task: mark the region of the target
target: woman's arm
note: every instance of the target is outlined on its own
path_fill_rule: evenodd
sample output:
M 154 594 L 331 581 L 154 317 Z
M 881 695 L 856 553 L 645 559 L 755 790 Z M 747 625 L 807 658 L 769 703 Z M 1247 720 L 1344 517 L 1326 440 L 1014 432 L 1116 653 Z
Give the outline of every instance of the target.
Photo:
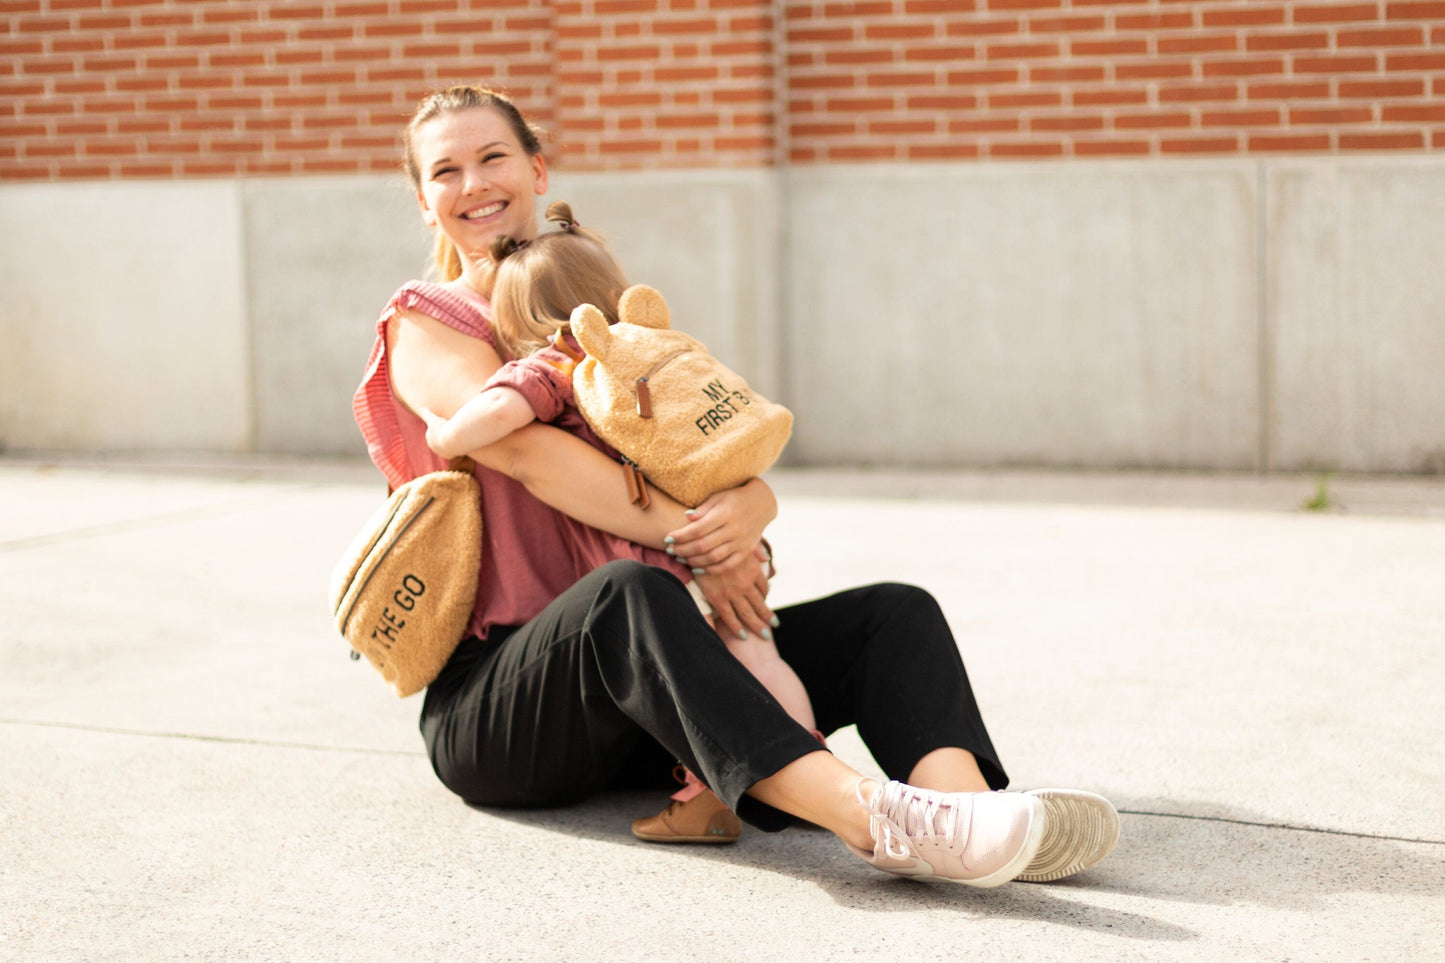
M 480 463 L 519 481 L 538 499 L 579 521 L 643 545 L 662 550 L 668 533 L 686 529 L 691 522 L 683 506 L 658 491 L 645 511 L 630 501 L 616 463 L 579 438 L 547 425 L 534 423 L 471 455 Z M 444 417 L 454 415 L 503 364 L 491 346 L 415 312 L 400 312 L 388 327 L 389 374 L 394 392 L 413 412 L 428 409 Z M 736 569 L 701 582 L 723 625 L 735 634 L 743 626 L 761 634 L 773 615 L 761 597 L 767 587 L 761 563 L 752 554 L 737 561 Z M 734 502 L 733 514 L 750 519 L 749 525 L 766 525 L 776 513 L 776 502 L 767 486 L 758 481 L 734 490 L 724 502 Z

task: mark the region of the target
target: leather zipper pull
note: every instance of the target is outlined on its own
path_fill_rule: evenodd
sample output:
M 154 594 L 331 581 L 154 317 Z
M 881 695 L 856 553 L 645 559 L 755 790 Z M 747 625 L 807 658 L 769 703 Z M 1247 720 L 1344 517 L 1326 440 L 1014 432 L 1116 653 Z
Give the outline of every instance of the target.
M 650 497 L 648 493 L 645 477 L 635 463 L 624 457 L 622 463 L 627 491 L 630 503 L 639 505 L 640 508 L 645 509 L 650 505 Z
M 636 379 L 637 413 L 642 418 L 651 419 L 653 415 L 647 378 L 646 376 Z

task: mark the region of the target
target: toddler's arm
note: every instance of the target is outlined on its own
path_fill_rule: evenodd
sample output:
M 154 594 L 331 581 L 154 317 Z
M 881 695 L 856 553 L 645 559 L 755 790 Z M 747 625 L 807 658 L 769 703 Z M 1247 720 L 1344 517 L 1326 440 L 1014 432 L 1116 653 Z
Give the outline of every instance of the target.
M 489 446 L 535 420 L 537 416 L 524 396 L 513 388 L 497 386 L 485 390 L 472 397 L 448 420 L 427 409 L 422 409 L 419 413 L 427 425 L 426 439 L 428 447 L 443 458 L 452 458 Z

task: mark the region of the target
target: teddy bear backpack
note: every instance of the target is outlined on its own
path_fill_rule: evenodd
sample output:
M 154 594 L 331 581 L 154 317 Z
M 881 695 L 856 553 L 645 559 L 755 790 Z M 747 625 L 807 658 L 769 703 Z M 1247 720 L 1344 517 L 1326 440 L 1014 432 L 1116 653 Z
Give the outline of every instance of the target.
M 642 284 L 625 290 L 619 302 L 619 324 L 609 325 L 601 311 L 591 304 L 580 305 L 571 315 L 571 332 L 586 353 L 573 370 L 573 388 L 579 410 L 595 433 L 624 456 L 629 467 L 684 505 L 696 506 L 708 496 L 762 474 L 776 461 L 791 435 L 792 412 L 752 390 L 744 379 L 716 360 L 698 340 L 670 328 L 669 310 L 659 291 Z M 635 501 L 646 503 L 646 484 L 629 471 L 629 484 Z M 558 337 L 553 342 L 561 348 L 565 339 Z

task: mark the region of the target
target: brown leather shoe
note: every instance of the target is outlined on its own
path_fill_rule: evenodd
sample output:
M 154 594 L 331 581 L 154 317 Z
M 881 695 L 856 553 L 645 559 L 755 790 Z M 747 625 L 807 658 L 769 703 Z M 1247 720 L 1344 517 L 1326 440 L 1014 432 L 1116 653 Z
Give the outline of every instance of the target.
M 688 843 L 731 844 L 738 840 L 742 827 L 739 818 L 711 791 L 705 789 L 685 801 L 672 801 L 666 809 L 654 816 L 637 819 L 632 824 L 632 832 L 638 839 L 660 843 Z

